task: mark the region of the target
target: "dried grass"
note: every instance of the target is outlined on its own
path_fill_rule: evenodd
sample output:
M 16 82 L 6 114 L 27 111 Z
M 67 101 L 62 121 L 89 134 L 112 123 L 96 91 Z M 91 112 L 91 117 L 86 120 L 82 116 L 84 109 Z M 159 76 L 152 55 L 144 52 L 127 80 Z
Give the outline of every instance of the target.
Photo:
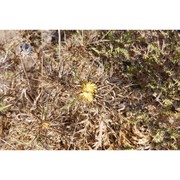
M 137 149 L 179 149 L 179 139 L 177 127 L 178 127 L 179 116 L 168 108 L 174 108 L 178 112 L 179 102 L 179 89 L 179 58 L 173 65 L 173 61 L 179 51 L 178 47 L 179 41 L 175 41 L 176 45 L 172 50 L 173 42 L 173 38 L 169 38 L 171 31 L 78 31 L 61 31 L 61 36 L 54 44 L 42 40 L 41 33 L 46 33 L 41 31 L 14 31 L 15 36 L 9 36 L 1 38 L 0 45 L 1 51 L 0 55 L 1 59 L 0 66 L 1 71 L 0 76 L 0 98 L 2 107 L 9 107 L 0 111 L 0 149 L 43 150 L 91 150 L 89 149 L 102 150 Z M 97 86 L 97 91 L 93 93 L 93 102 L 83 101 L 79 96 L 82 91 L 83 83 L 92 82 Z M 33 54 L 24 58 L 19 54 L 18 45 L 23 42 L 28 42 L 33 46 L 34 50 Z M 167 85 L 164 91 L 158 89 L 166 85 L 164 79 L 167 75 L 166 71 L 170 73 L 166 79 L 173 87 L 169 87 L 170 91 L 174 87 L 173 103 L 174 107 L 166 101 L 166 108 L 163 104 L 163 100 L 170 96 L 165 90 L 169 91 Z M 159 84 L 159 88 L 157 84 L 153 84 L 153 77 Z M 165 111 L 174 115 L 166 115 L 161 112 Z M 173 37 L 179 38 L 177 32 Z M 8 35 L 9 31 L 1 32 Z M 171 116 L 171 123 L 167 122 Z M 59 43 L 62 45 L 59 52 Z M 176 84 L 172 84 L 176 80 Z

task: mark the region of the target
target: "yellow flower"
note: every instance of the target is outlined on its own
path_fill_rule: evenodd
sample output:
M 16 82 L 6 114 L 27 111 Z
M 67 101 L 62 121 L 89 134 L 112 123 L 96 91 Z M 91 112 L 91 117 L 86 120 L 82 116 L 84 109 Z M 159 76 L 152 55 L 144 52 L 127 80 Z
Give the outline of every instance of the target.
M 92 102 L 94 97 L 94 93 L 96 92 L 97 86 L 94 84 L 90 82 L 85 83 L 87 84 L 83 84 L 82 93 L 80 93 L 80 97 L 81 97 L 86 100 L 90 102 Z
M 94 84 L 90 82 L 85 83 L 87 84 L 83 84 L 83 87 L 82 92 L 86 92 L 95 93 L 97 88 L 98 87 Z
M 42 124 L 42 129 L 48 129 L 50 127 L 50 123 L 46 122 L 48 121 L 43 121 Z
M 90 92 L 82 92 L 81 94 L 80 92 L 80 97 L 82 97 L 84 99 L 88 100 L 90 102 L 94 101 L 93 100 L 93 94 Z

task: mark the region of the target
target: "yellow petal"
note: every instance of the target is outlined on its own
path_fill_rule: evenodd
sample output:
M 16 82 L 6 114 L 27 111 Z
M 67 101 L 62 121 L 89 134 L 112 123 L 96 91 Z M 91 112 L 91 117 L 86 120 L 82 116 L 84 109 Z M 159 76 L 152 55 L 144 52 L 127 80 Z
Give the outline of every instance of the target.
M 50 123 L 47 122 L 47 121 L 43 121 L 45 122 L 42 122 L 42 129 L 48 129 L 50 127 Z
M 83 85 L 82 93 L 83 92 L 88 92 L 95 93 L 97 88 L 98 87 L 94 84 L 90 82 L 89 82 Z
M 86 100 L 90 102 L 94 101 L 93 100 L 93 94 L 90 92 L 84 92 L 80 94 L 80 98 L 81 97 Z

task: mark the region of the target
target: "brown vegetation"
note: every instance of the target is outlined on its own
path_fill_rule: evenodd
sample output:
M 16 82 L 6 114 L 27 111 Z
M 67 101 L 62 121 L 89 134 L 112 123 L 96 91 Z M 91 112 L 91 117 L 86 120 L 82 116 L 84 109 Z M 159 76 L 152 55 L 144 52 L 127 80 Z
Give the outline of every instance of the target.
M 179 133 L 180 123 L 180 36 L 179 31 L 62 31 L 0 31 L 0 149 L 33 150 L 88 150 L 92 149 L 101 150 L 146 149 L 180 149 L 180 137 Z

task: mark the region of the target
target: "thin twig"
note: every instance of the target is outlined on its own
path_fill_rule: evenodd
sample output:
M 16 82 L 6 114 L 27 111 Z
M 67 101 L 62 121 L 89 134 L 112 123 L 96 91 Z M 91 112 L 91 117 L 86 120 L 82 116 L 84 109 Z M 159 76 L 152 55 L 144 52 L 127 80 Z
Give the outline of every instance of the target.
M 60 53 L 61 49 L 61 33 L 59 29 L 58 32 L 58 38 L 59 48 L 57 49 L 59 49 L 58 53 L 59 59 L 59 76 L 61 79 L 63 72 L 63 65 L 61 57 L 61 51 Z
M 59 49 L 58 54 L 59 52 L 58 56 L 59 54 L 59 62 L 61 62 L 61 57 L 60 56 L 61 54 L 60 53 L 61 41 L 61 33 L 59 29 L 58 31 L 58 37 Z
M 0 140 L 4 142 L 6 144 L 13 148 L 15 151 L 15 148 L 10 144 L 6 141 L 1 138 L 0 139 Z
M 22 58 L 20 58 L 21 60 L 21 62 L 23 69 L 24 72 L 28 83 L 28 85 L 31 91 L 31 88 L 28 76 L 23 62 L 24 58 L 25 60 L 25 56 L 23 55 L 23 61 Z

